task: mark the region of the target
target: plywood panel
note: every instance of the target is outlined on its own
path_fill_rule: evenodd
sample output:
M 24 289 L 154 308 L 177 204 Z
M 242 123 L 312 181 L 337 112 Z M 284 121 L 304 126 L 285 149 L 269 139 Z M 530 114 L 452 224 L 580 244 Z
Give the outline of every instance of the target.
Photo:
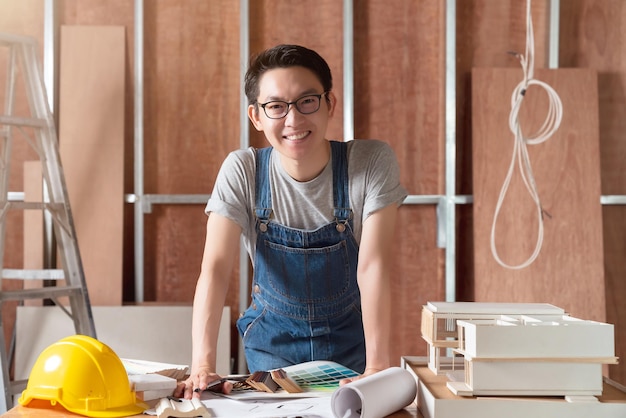
M 145 192 L 168 194 L 211 194 L 217 173 L 226 154 L 240 147 L 239 110 L 240 103 L 239 54 L 239 5 L 228 1 L 199 2 L 162 1 L 145 3 L 145 133 Z M 145 216 L 145 300 L 161 302 L 177 301 L 191 304 L 199 271 L 206 228 L 204 205 L 155 205 L 152 213 Z M 233 310 L 233 324 L 238 315 L 238 273 L 233 271 L 227 303 Z
M 387 2 L 370 1 L 354 5 L 354 125 L 356 138 L 376 138 L 388 142 L 395 151 L 401 168 L 401 181 L 410 194 L 438 194 L 444 191 L 443 168 L 444 138 L 444 55 L 443 42 L 445 9 L 443 2 L 394 0 Z M 426 355 L 426 347 L 420 335 L 421 306 L 429 300 L 442 300 L 445 296 L 443 277 L 444 251 L 436 247 L 437 219 L 435 206 L 407 206 L 400 208 L 396 232 L 396 254 L 391 282 L 394 303 L 391 362 L 398 365 L 400 356 L 407 353 Z
M 476 0 L 457 1 L 456 20 L 456 108 L 457 124 L 456 128 L 457 138 L 457 181 L 460 194 L 472 194 L 471 123 L 471 70 L 476 67 L 506 67 L 519 68 L 519 61 L 509 51 L 524 53 L 526 46 L 526 15 L 527 1 Z M 534 30 L 535 68 L 547 68 L 549 0 L 533 0 L 531 4 L 531 12 Z
M 122 259 L 124 136 L 124 27 L 111 27 L 63 26 L 61 32 L 60 108 L 59 138 L 61 155 L 82 258 L 92 305 L 120 305 L 122 301 Z
M 239 147 L 240 140 L 239 129 L 240 84 L 239 67 L 239 10 L 233 2 L 219 2 L 166 0 L 158 2 L 145 2 L 145 113 L 146 193 L 193 193 L 206 194 L 211 192 L 214 179 L 227 153 Z
M 333 90 L 336 96 L 340 99 L 333 118 L 329 123 L 327 137 L 330 139 L 343 140 L 343 104 L 341 99 L 343 95 L 343 58 L 342 39 L 343 11 L 342 2 L 331 0 L 320 0 L 313 2 L 306 0 L 259 0 L 250 3 L 250 41 L 250 50 L 253 54 L 278 44 L 299 44 L 315 50 L 327 60 L 333 76 Z M 251 139 L 253 145 L 261 147 L 268 145 L 264 137 L 252 128 Z
M 436 247 L 436 226 L 437 218 L 435 206 L 410 206 L 406 205 L 400 208 L 397 220 L 396 233 L 397 238 L 394 249 L 395 258 L 390 283 L 392 291 L 393 305 L 391 331 L 391 364 L 399 365 L 400 359 L 405 353 L 426 354 L 426 343 L 421 337 L 420 329 L 422 305 L 431 300 L 443 300 L 445 293 L 443 271 L 444 255 L 443 250 Z
M 607 322 L 614 324 L 615 328 L 615 340 L 616 356 L 620 358 L 620 362 L 616 365 L 609 366 L 610 377 L 622 384 L 626 384 L 626 340 L 626 284 L 624 279 L 626 275 L 626 206 L 604 206 L 603 211 L 603 223 L 605 268 L 606 308 Z
M 396 152 L 401 166 L 402 182 L 411 194 L 439 194 L 444 192 L 443 168 L 444 148 L 444 119 L 445 51 L 443 47 L 445 10 L 443 3 L 426 1 L 393 1 L 389 2 L 370 2 L 355 8 L 355 134 L 357 138 L 377 138 L 389 142 Z
M 626 19 L 626 4 L 619 0 L 607 0 L 600 2 L 589 0 L 573 0 L 562 4 L 560 16 L 560 65 L 570 67 L 586 67 L 598 70 L 598 80 L 600 119 L 600 142 L 602 193 L 606 195 L 619 194 L 626 195 L 626 177 L 623 172 L 626 167 L 626 142 L 623 135 L 626 130 L 626 95 L 623 87 L 626 82 L 626 51 L 622 46 L 626 44 L 626 29 L 623 24 Z M 615 324 L 616 344 L 616 355 L 622 359 L 626 357 L 626 283 L 626 257 L 626 206 L 604 206 L 603 213 L 604 255 L 605 259 L 607 312 L 607 321 Z M 619 365 L 610 367 L 610 377 L 626 385 L 626 362 L 621 361 Z
M 474 69 L 472 77 L 474 193 L 475 299 L 480 301 L 546 302 L 565 308 L 567 312 L 581 318 L 602 321 L 606 319 L 605 307 L 600 195 L 597 81 L 596 71 L 579 69 L 537 70 L 534 77 L 551 85 L 559 94 L 563 103 L 563 121 L 555 135 L 545 143 L 529 147 L 529 154 L 542 206 L 545 213 L 545 235 L 539 258 L 528 267 L 520 270 L 506 269 L 497 264 L 490 250 L 490 236 L 495 207 L 512 154 L 513 137 L 508 127 L 510 95 L 523 76 L 520 69 Z M 496 225 L 496 244 L 500 257 L 510 265 L 521 264 L 535 248 L 537 221 L 532 203 L 524 189 L 517 169 Z M 526 93 L 520 117 L 523 132 L 535 132 L 544 120 L 547 109 L 547 97 L 542 89 L 531 85 Z

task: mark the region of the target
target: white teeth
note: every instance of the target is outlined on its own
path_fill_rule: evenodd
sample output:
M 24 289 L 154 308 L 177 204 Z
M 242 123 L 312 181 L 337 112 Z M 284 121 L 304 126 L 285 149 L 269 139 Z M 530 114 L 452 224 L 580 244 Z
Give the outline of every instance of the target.
M 289 140 L 293 141 L 302 139 L 308 135 L 310 133 L 308 132 L 304 132 L 302 133 L 286 136 L 284 137 L 288 140 Z

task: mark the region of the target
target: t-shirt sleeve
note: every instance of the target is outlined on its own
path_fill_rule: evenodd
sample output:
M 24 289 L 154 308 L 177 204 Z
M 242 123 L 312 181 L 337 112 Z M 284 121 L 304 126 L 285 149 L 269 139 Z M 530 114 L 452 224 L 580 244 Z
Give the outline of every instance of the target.
M 240 226 L 244 232 L 249 228 L 250 210 L 250 201 L 254 196 L 254 192 L 250 186 L 255 184 L 254 177 L 255 157 L 252 149 L 246 150 L 239 150 L 231 152 L 224 161 L 218 173 L 213 191 L 207 204 L 204 212 L 208 215 L 213 212 L 232 220 Z
M 391 204 L 399 205 L 403 202 L 407 195 L 405 188 L 400 184 L 400 168 L 395 154 L 392 148 L 385 142 L 374 140 L 366 140 L 363 145 L 355 148 L 357 164 L 366 164 L 362 167 L 364 175 L 363 181 L 365 182 L 362 220 L 364 221 L 373 213 L 384 208 Z

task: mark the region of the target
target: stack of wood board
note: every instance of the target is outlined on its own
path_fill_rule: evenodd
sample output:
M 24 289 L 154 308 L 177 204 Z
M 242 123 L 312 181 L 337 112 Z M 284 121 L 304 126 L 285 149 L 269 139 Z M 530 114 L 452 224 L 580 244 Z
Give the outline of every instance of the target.
M 416 400 L 420 412 L 424 418 L 503 418 L 555 418 L 605 418 L 626 417 L 626 388 L 607 378 L 604 379 L 602 395 L 591 399 L 580 397 L 511 397 L 499 396 L 479 397 L 475 396 L 465 397 L 453 394 L 446 386 L 448 380 L 446 376 L 434 373 L 427 367 L 427 357 L 402 357 L 402 366 L 413 374 L 418 386 Z

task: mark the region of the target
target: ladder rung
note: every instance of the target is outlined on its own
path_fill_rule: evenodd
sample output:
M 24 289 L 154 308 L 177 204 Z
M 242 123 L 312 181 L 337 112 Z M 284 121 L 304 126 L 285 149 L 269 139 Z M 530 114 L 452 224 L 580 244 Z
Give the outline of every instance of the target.
M 9 201 L 8 209 L 32 210 L 55 209 L 60 209 L 65 206 L 61 203 L 56 203 L 34 202 Z
M 67 286 L 57 287 L 51 286 L 53 287 L 47 287 L 32 289 L 26 289 L 6 291 L 0 291 L 0 300 L 5 301 L 18 301 L 30 299 L 44 299 L 62 296 L 78 295 L 82 292 L 82 288 L 79 286 Z
M 61 280 L 65 278 L 64 271 L 61 269 L 2 269 L 2 277 L 6 279 L 33 280 L 39 279 L 40 280 Z
M 8 201 L 11 202 L 20 202 L 24 201 L 25 192 L 10 192 L 10 190 L 7 194 Z
M 12 116 L 0 115 L 0 124 L 19 126 L 26 126 L 39 128 L 48 127 L 48 122 L 44 119 L 30 118 L 18 117 Z
M 26 389 L 28 381 L 28 379 L 22 379 L 20 380 L 11 381 L 10 384 L 10 393 L 13 395 L 20 394 Z

